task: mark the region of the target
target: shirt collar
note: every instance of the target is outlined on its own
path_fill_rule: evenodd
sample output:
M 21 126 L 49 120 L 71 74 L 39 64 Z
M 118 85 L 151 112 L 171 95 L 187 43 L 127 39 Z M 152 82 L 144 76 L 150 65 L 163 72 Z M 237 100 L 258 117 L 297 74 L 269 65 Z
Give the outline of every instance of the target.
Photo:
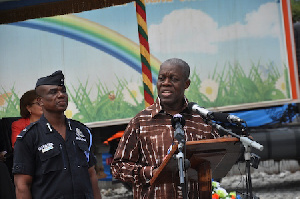
M 49 123 L 47 119 L 44 115 L 45 114 L 43 114 L 40 119 L 40 122 L 41 120 L 43 124 L 44 123 L 46 127 L 49 131 L 47 131 L 47 133 L 51 133 L 53 132 L 53 128 L 51 124 Z M 69 119 L 65 117 L 65 121 L 67 125 L 67 128 L 69 128 L 69 130 L 73 130 L 72 129 L 70 122 L 70 119 Z
M 166 113 L 165 109 L 164 111 L 163 109 L 160 102 L 160 98 L 158 96 L 156 100 L 156 102 L 152 105 L 154 106 L 152 112 L 152 117 L 155 117 L 157 114 L 162 113 Z M 182 110 L 179 112 L 189 112 L 188 107 L 188 98 L 187 100 L 186 96 L 184 96 L 184 104 Z

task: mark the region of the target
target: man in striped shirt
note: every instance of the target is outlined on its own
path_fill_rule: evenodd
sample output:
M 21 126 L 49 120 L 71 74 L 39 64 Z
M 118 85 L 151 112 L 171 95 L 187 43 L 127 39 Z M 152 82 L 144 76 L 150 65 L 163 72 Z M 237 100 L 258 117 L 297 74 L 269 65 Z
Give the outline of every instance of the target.
M 185 61 L 175 58 L 164 61 L 160 67 L 157 84 L 158 97 L 156 102 L 139 113 L 131 120 L 126 129 L 123 136 L 120 141 L 113 160 L 112 167 L 112 173 L 114 177 L 121 180 L 132 184 L 133 190 L 133 194 L 135 199 L 147 198 L 166 199 L 182 198 L 182 191 L 179 183 L 178 170 L 169 169 L 170 174 L 164 183 L 156 184 L 152 187 L 150 187 L 149 181 L 168 153 L 168 149 L 177 141 L 174 138 L 174 128 L 172 127 L 171 120 L 175 114 L 180 114 L 184 117 L 185 121 L 184 129 L 186 141 L 194 141 L 204 139 L 211 139 L 219 137 L 217 131 L 204 121 L 202 117 L 196 113 L 189 110 L 187 106 L 188 102 L 184 94 L 185 90 L 189 87 L 190 83 L 189 74 L 190 76 L 190 67 Z M 189 198 L 198 198 L 198 182 L 190 179 L 188 183 L 188 194 Z

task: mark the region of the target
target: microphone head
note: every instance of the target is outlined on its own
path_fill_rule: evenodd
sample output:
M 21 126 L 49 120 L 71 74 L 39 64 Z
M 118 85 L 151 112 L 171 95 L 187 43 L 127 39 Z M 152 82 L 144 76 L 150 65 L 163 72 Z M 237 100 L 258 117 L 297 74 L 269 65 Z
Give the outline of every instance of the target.
M 213 120 L 225 123 L 229 122 L 228 120 L 229 114 L 225 113 L 217 112 L 213 112 L 212 114 Z
M 229 115 L 228 118 L 229 121 L 233 123 L 244 123 L 246 122 L 242 119 L 234 115 Z
M 176 114 L 172 117 L 171 122 L 174 129 L 175 129 L 176 124 L 179 123 L 183 126 L 182 127 L 185 125 L 185 121 L 182 115 L 180 114 Z
M 188 105 L 188 109 L 191 111 L 195 110 L 193 108 L 194 105 L 197 105 L 197 103 L 193 102 L 189 102 Z

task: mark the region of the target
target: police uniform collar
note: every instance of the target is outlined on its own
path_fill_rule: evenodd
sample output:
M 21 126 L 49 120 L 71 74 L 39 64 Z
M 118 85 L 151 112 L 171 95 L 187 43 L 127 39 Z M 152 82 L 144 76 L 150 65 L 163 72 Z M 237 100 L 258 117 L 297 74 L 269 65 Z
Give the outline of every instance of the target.
M 68 119 L 66 118 L 68 126 L 70 131 L 72 131 L 72 128 L 70 119 Z
M 47 128 L 46 134 L 50 133 L 54 130 L 53 129 L 51 125 L 45 117 L 44 114 L 40 117 L 40 120 L 39 120 L 44 127 L 45 124 L 46 130 Z
M 49 131 L 45 132 L 48 133 L 52 133 L 54 128 L 52 126 L 44 115 L 45 114 L 43 114 L 40 119 L 40 120 L 42 123 L 43 124 L 44 124 Z M 67 128 L 69 128 L 69 130 L 72 130 L 72 125 L 71 127 L 70 119 L 67 119 L 65 116 L 65 123 L 67 124 Z

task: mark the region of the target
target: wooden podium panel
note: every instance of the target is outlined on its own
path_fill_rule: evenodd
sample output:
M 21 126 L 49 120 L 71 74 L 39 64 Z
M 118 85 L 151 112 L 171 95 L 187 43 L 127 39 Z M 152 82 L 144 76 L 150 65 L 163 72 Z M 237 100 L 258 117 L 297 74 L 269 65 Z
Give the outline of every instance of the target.
M 238 138 L 219 138 L 217 139 L 211 139 L 196 141 L 192 141 L 186 142 L 186 158 L 190 160 L 192 169 L 196 169 L 199 164 L 205 161 L 210 162 L 210 165 L 213 179 L 219 179 L 225 176 L 241 155 L 241 146 Z
M 190 141 L 186 142 L 186 159 L 189 159 L 191 164 L 191 168 L 195 169 L 198 173 L 199 191 L 200 198 L 211 198 L 211 190 L 212 192 L 211 182 L 212 178 L 215 179 L 219 179 L 225 176 L 241 155 L 241 146 L 238 138 L 219 138 L 217 139 L 209 139 L 197 141 Z M 150 185 L 153 186 L 156 184 L 167 182 L 171 179 L 170 177 L 170 172 L 165 169 L 166 166 L 174 154 L 178 152 L 177 150 L 178 144 L 175 144 L 172 149 L 163 162 L 157 170 L 153 177 L 150 181 Z

